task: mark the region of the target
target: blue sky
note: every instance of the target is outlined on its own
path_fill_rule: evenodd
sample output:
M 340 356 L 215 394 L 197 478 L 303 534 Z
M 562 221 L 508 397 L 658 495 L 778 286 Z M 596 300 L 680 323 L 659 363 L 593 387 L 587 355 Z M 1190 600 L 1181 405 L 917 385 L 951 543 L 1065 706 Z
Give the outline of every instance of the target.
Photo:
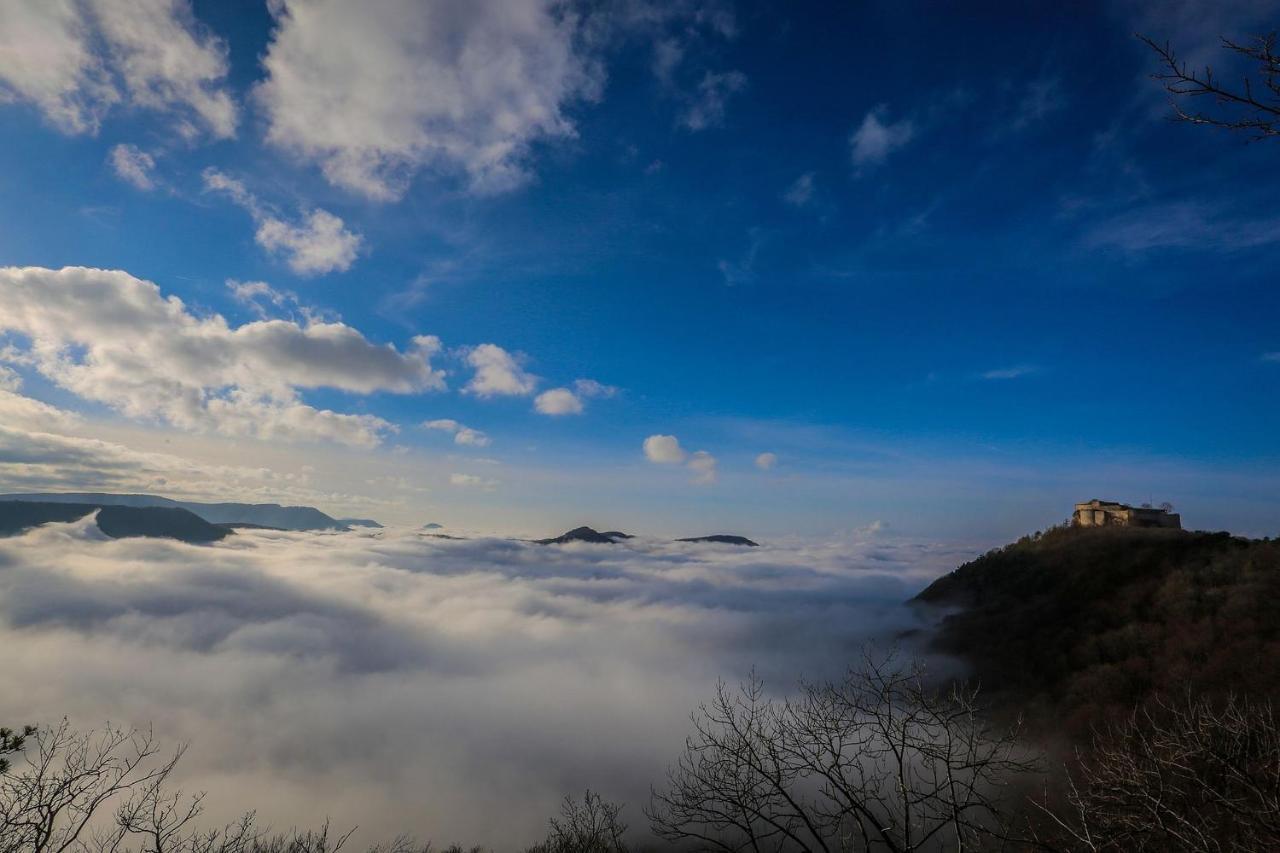
M 1277 146 L 1171 122 L 1150 53 L 1132 33 L 1170 39 L 1192 58 L 1218 60 L 1213 41 L 1275 28 L 1280 3 L 935 4 L 621 3 L 589 7 L 535 2 L 373 3 L 354 18 L 337 3 L 160 2 L 136 16 L 115 0 L 67 4 L 15 3 L 0 18 L 0 168 L 0 264 L 44 270 L 10 287 L 29 301 L 3 308 L 13 425 L 46 435 L 56 411 L 70 415 L 58 456 L 21 435 L 10 436 L 0 479 L 14 487 L 95 485 L 317 503 L 335 511 L 499 529 L 552 529 L 582 522 L 686 532 L 717 528 L 774 533 L 849 530 L 878 522 L 913 534 L 995 539 L 1062 519 L 1074 499 L 1173 500 L 1193 525 L 1274 534 L 1280 517 L 1280 333 L 1277 329 Z M 125 358 L 126 325 L 83 332 L 50 326 L 40 294 L 71 287 L 64 266 L 117 270 L 185 303 L 183 321 L 142 315 L 136 364 Z M 265 381 L 272 363 L 241 334 L 228 336 L 217 376 L 186 369 L 167 326 L 214 318 L 232 330 L 277 319 L 316 347 L 315 364 Z M 83 461 L 90 439 L 136 453 L 171 447 L 168 472 L 136 479 Z M 390 344 L 405 361 L 364 374 L 315 327 L 348 329 L 366 356 Z M 82 310 L 134 294 L 77 278 Z M 246 466 L 255 469 L 209 487 L 208 466 Z M 495 355 L 489 387 L 473 379 L 483 354 Z M 668 453 L 644 451 L 649 436 L 674 436 Z

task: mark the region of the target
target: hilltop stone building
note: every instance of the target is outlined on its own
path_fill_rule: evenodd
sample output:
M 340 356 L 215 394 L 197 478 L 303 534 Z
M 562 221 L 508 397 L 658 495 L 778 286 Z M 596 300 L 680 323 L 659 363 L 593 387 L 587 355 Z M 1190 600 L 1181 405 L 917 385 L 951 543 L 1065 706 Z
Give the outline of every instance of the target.
M 1080 527 L 1119 526 L 1181 529 L 1180 515 L 1164 508 L 1134 507 L 1117 502 L 1094 499 L 1086 502 L 1076 504 L 1073 516 L 1073 525 Z

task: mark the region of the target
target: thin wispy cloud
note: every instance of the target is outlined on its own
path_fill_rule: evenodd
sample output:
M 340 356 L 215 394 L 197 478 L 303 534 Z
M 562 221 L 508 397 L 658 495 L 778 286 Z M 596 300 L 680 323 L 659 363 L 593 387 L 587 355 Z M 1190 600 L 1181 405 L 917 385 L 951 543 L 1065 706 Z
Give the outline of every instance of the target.
M 1019 379 L 1039 373 L 1041 369 L 1037 365 L 1025 364 L 1021 364 L 1013 366 L 988 370 L 979 374 L 981 379 L 998 381 Z
M 783 195 L 783 200 L 788 204 L 797 208 L 806 206 L 813 198 L 815 190 L 815 172 L 806 172 L 798 177 L 787 189 Z
M 1094 223 L 1084 234 L 1083 240 L 1085 247 L 1115 249 L 1134 255 L 1163 249 L 1179 249 L 1222 252 L 1245 250 L 1280 243 L 1280 217 L 1232 215 L 1210 205 L 1194 202 L 1177 202 L 1136 207 L 1128 212 Z
M 736 70 L 722 72 L 706 72 L 697 87 L 691 101 L 681 119 L 683 126 L 692 131 L 700 131 L 721 125 L 724 121 L 730 99 L 747 88 L 747 76 Z
M 915 124 L 910 118 L 903 118 L 893 121 L 889 119 L 889 111 L 887 105 L 880 105 L 868 112 L 850 137 L 850 154 L 853 165 L 860 170 L 881 165 L 895 152 L 910 143 L 916 134 Z
M 151 191 L 156 185 L 152 174 L 156 165 L 153 156 L 132 144 L 118 144 L 111 149 L 108 161 L 119 178 L 142 191 Z

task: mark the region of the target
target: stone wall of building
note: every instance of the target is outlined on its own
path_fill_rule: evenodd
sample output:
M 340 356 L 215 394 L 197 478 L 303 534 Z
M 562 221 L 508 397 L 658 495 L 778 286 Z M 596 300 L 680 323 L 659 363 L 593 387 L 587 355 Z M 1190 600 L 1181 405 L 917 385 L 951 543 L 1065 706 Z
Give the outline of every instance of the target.
M 1087 502 L 1076 504 L 1072 523 L 1080 527 L 1120 526 L 1135 527 L 1149 527 L 1181 529 L 1180 515 L 1161 509 L 1146 507 L 1134 507 L 1116 502 L 1095 499 Z

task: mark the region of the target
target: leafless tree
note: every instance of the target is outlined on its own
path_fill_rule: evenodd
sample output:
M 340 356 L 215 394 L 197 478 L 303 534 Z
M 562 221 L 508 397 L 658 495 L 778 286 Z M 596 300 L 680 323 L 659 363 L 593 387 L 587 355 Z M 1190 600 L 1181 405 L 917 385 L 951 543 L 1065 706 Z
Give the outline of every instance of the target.
M 654 791 L 647 812 L 656 834 L 663 839 L 727 853 L 789 851 L 963 851 L 997 848 L 1012 836 L 1008 814 L 1010 784 L 1036 765 L 1017 743 L 1015 731 L 991 727 L 979 714 L 976 689 L 962 687 L 940 690 L 928 686 L 921 662 L 869 655 L 840 681 L 803 685 L 797 698 L 780 702 L 766 697 L 762 682 L 754 676 L 736 691 L 721 683 L 713 701 L 693 714 L 694 731 L 663 789 Z
M 1244 45 L 1222 38 L 1222 48 L 1258 65 L 1257 79 L 1244 77 L 1239 85 L 1223 84 L 1208 65 L 1201 71 L 1189 67 L 1176 53 L 1169 43 L 1161 44 L 1146 36 L 1137 36 L 1156 53 L 1163 69 L 1152 77 L 1161 82 L 1169 94 L 1176 120 L 1242 132 L 1256 139 L 1280 137 L 1280 55 L 1276 51 L 1276 33 L 1270 33 Z M 1207 101 L 1216 108 L 1210 112 L 1199 108 Z
M 32 733 L 33 744 L 23 754 L 24 763 L 0 779 L 0 853 L 62 853 L 85 850 L 86 831 L 109 805 L 168 775 L 181 752 L 166 760 L 159 759 L 159 749 L 150 732 L 112 728 L 84 734 L 73 731 L 65 720 L 60 726 Z
M 271 834 L 258 829 L 253 812 L 222 829 L 204 829 L 197 825 L 203 810 L 203 795 L 185 796 L 166 787 L 184 749 L 179 748 L 165 755 L 149 730 L 127 730 L 109 726 L 99 731 L 77 732 L 65 721 L 49 729 L 26 729 L 23 734 L 2 736 L 13 751 L 20 750 L 21 759 L 10 773 L 0 776 L 0 853 L 338 853 L 350 835 L 332 835 L 327 824 L 318 830 Z M 423 848 L 405 844 L 377 853 L 425 853 Z
M 562 803 L 560 816 L 551 818 L 549 835 L 544 842 L 530 849 L 527 853 L 628 853 L 624 838 L 628 826 L 620 820 L 621 806 L 605 800 L 599 794 L 588 789 L 580 803 L 568 795 Z
M 1280 849 L 1280 722 L 1270 704 L 1230 700 L 1218 705 L 1206 699 L 1186 696 L 1176 703 L 1158 701 L 1133 713 L 1126 721 L 1099 732 L 1070 785 L 1065 809 L 1044 808 L 1059 831 L 1059 843 L 1048 845 L 1060 850 L 1095 851 L 1160 851 L 1164 853 L 1236 853 Z

